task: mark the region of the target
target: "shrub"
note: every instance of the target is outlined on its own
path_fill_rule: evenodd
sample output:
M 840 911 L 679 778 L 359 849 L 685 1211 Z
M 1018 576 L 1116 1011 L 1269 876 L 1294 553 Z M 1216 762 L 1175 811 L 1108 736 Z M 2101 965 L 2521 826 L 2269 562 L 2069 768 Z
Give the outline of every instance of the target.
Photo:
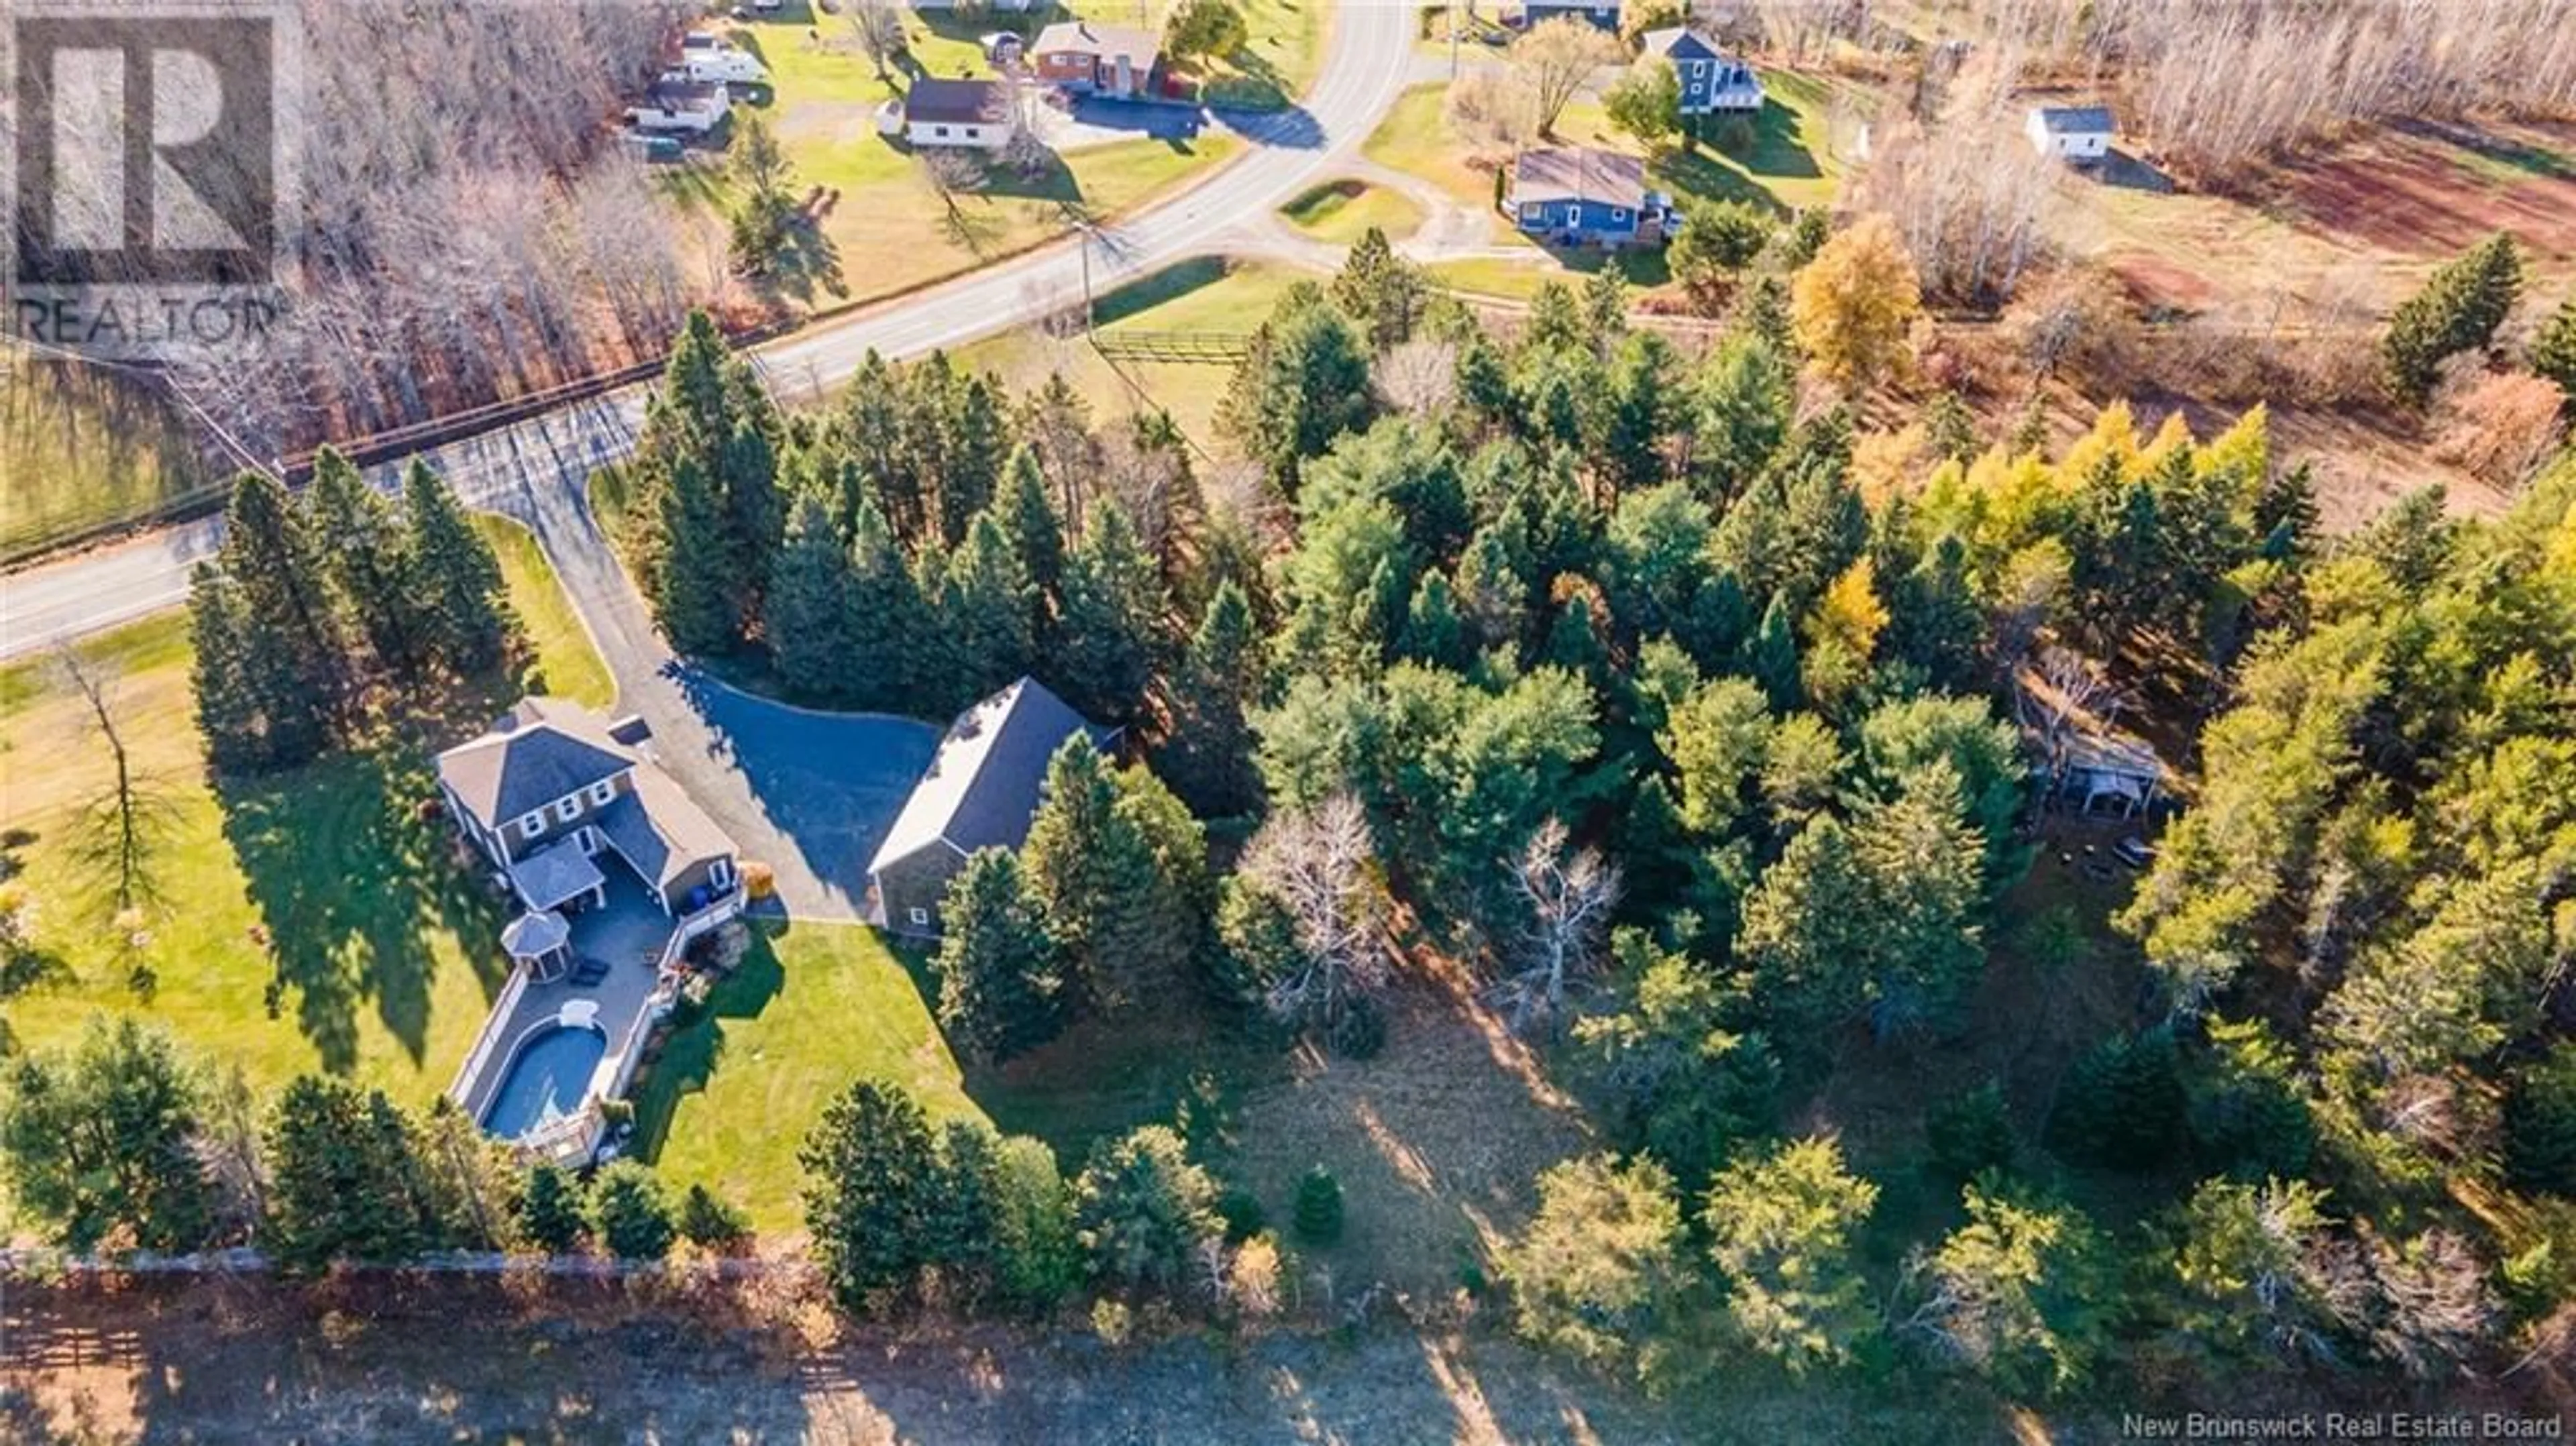
M 1258 1198 L 1248 1191 L 1238 1187 L 1226 1189 L 1217 1199 L 1216 1212 L 1223 1223 L 1225 1238 L 1229 1243 L 1240 1244 L 1259 1234 L 1266 1224 L 1266 1213 Z
M 2010 1170 L 2017 1145 L 2000 1084 L 1990 1080 L 1980 1086 L 1935 1104 L 1928 1113 L 1926 1124 L 1928 1150 L 1927 1165 L 1935 1176 L 1949 1184 L 1962 1184 L 1989 1170 Z
M 624 1260 L 660 1260 L 667 1256 L 676 1236 L 665 1188 L 652 1172 L 634 1159 L 621 1159 L 602 1170 L 594 1183 L 592 1220 L 602 1243 L 610 1254 Z
M 1293 1214 L 1293 1228 L 1298 1239 L 1311 1245 L 1330 1245 L 1341 1239 L 1344 1223 L 1343 1196 L 1337 1178 L 1320 1163 L 1309 1169 L 1299 1180 Z
M 518 1209 L 520 1229 L 529 1242 L 548 1254 L 565 1254 L 575 1249 L 586 1226 L 578 1187 L 564 1171 L 550 1163 L 540 1162 L 532 1167 Z
M 749 1221 L 740 1210 L 700 1184 L 691 1184 L 684 1197 L 678 1219 L 678 1230 L 682 1237 L 704 1249 L 722 1251 L 738 1245 L 750 1235 Z

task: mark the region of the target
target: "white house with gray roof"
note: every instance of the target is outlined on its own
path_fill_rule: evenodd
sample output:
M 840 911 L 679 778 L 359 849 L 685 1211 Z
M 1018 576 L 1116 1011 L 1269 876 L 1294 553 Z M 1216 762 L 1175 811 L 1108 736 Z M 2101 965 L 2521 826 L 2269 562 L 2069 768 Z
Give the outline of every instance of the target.
M 1024 841 L 1042 798 L 1047 767 L 1062 744 L 1081 732 L 1105 750 L 1114 742 L 1118 730 L 1096 727 L 1036 680 L 1023 678 L 965 711 L 954 721 L 869 866 L 869 921 L 897 933 L 933 937 L 941 931 L 940 907 L 949 883 L 972 854 L 983 848 L 1015 849 Z
M 2106 106 L 2034 106 L 2027 112 L 2024 136 L 2038 154 L 2071 161 L 2099 160 L 2107 155 L 2116 128 L 2112 113 Z

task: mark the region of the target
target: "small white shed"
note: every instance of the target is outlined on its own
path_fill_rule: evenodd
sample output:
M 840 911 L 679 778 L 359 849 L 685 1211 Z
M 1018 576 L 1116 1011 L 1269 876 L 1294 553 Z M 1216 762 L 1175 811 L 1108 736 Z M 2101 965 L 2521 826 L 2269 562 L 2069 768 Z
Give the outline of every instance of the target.
M 2103 106 L 2060 107 L 2040 106 L 2029 109 L 2025 125 L 2026 138 L 2037 153 L 2071 161 L 2098 160 L 2108 153 L 2115 128 L 2111 111 Z

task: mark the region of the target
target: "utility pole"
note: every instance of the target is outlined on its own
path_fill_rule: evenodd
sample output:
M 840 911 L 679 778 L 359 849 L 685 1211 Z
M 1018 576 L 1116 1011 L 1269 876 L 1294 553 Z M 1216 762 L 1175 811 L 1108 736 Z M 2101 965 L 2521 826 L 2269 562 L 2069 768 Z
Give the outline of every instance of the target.
M 1079 236 L 1078 247 L 1081 263 L 1084 306 L 1084 333 L 1087 339 L 1092 336 L 1094 328 L 1094 307 L 1089 253 L 1096 229 L 1088 222 L 1077 220 L 1076 225 Z
M 1462 21 L 1466 8 L 1466 0 L 1451 0 L 1448 17 L 1450 33 L 1450 79 L 1453 84 L 1459 77 L 1461 61 L 1460 56 Z

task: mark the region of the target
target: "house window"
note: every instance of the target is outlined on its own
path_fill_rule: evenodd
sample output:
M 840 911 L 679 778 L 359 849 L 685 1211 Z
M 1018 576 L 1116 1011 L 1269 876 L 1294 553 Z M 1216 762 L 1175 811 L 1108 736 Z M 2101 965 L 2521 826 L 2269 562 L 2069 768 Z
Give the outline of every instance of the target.
M 915 926 L 927 926 L 929 922 L 929 913 L 925 908 L 913 907 L 908 910 L 909 922 Z
M 941 138 L 945 138 L 949 136 L 950 132 L 950 128 L 945 125 L 939 125 L 934 127 L 934 136 Z
M 581 807 L 580 798 L 576 795 L 559 800 L 554 807 L 557 821 L 568 823 L 578 816 Z
M 545 825 L 544 813 L 542 809 L 519 818 L 518 824 L 522 837 L 532 839 L 537 837 L 544 831 Z
M 710 867 L 710 877 L 715 887 L 721 889 L 730 887 L 734 879 L 734 870 L 733 861 L 729 858 L 717 858 Z
M 589 795 L 593 805 L 604 806 L 612 801 L 614 794 L 614 780 L 602 780 L 591 787 Z
M 1544 215 L 1544 206 L 1535 202 L 1522 206 L 1522 213 L 1524 220 L 1531 221 L 1543 220 Z
M 1611 219 L 1614 224 L 1627 221 L 1627 213 L 1625 209 L 1614 208 L 1611 212 Z

